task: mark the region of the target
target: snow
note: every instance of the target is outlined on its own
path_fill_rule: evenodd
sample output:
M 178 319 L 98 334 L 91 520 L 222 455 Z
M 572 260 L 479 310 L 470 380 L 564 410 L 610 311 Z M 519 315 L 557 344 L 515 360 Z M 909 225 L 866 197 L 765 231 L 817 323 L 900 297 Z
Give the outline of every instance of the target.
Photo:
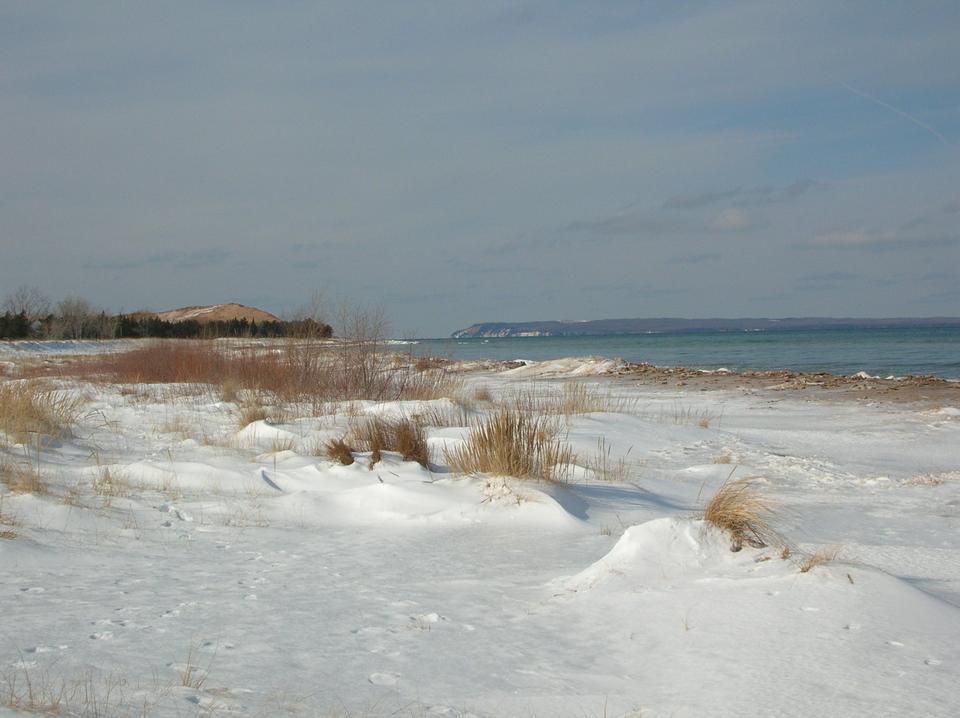
M 524 365 L 513 369 L 505 370 L 502 374 L 511 378 L 526 378 L 549 377 L 553 378 L 568 377 L 583 377 L 610 374 L 625 366 L 625 362 L 621 359 L 613 359 L 601 357 L 570 357 L 538 362 L 523 360 Z
M 92 403 L 73 436 L 43 448 L 39 461 L 49 494 L 12 494 L 0 485 L 0 512 L 16 537 L 0 539 L 0 698 L 8 703 L 8 685 L 82 686 L 66 707 L 79 712 L 96 695 L 101 715 L 721 716 L 728 715 L 956 715 L 960 710 L 960 422 L 957 408 L 825 401 L 770 392 L 653 387 L 600 376 L 601 361 L 577 359 L 531 365 L 534 370 L 466 375 L 498 396 L 558 389 L 530 378 L 576 379 L 629 398 L 616 411 L 563 417 L 567 437 L 581 458 L 569 484 L 532 483 L 509 477 L 456 477 L 444 465 L 442 448 L 464 440 L 468 427 L 429 427 L 429 469 L 387 451 L 372 469 L 368 453 L 346 467 L 314 454 L 317 444 L 346 430 L 353 415 L 453 414 L 452 401 L 357 403 L 323 417 L 287 409 L 283 422 L 238 425 L 239 407 L 205 394 L 75 383 L 66 389 L 90 395 Z M 784 559 L 778 547 L 731 550 L 730 538 L 698 517 L 705 500 L 729 477 L 750 477 L 777 504 L 772 523 L 790 542 L 794 554 Z M 624 459 L 626 482 L 603 481 L 595 467 L 601 436 L 613 462 Z M 823 547 L 839 550 L 838 559 L 802 573 L 802 558 Z M 0 453 L 23 463 L 30 449 L 7 442 Z

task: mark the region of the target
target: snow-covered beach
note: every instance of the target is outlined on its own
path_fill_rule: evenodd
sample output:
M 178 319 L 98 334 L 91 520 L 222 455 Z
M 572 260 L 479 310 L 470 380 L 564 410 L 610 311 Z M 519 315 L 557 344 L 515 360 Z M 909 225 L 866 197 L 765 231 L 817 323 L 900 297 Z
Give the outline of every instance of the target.
M 955 715 L 960 709 L 960 407 L 931 401 L 846 400 L 729 381 L 715 386 L 610 375 L 616 365 L 573 360 L 500 372 L 477 370 L 459 374 L 454 394 L 434 399 L 350 402 L 316 411 L 289 405 L 245 424 L 240 400 L 208 388 L 57 379 L 59 391 L 83 397 L 83 408 L 69 433 L 55 439 L 5 437 L 0 550 L 0 696 L 5 714 L 50 709 L 66 715 L 570 716 L 837 715 Z M 451 473 L 446 458 L 483 418 L 506 403 L 552 412 L 576 457 L 561 482 Z M 784 544 L 731 551 L 730 537 L 701 518 L 704 506 L 726 480 L 746 479 L 776 506 L 770 520 Z M 374 466 L 369 452 L 358 451 L 350 466 L 333 461 L 317 448 L 369 417 L 422 417 L 430 450 L 427 468 L 386 449 Z M 11 471 L 35 476 L 43 489 L 12 491 Z M 556 412 L 560 396 L 582 399 Z

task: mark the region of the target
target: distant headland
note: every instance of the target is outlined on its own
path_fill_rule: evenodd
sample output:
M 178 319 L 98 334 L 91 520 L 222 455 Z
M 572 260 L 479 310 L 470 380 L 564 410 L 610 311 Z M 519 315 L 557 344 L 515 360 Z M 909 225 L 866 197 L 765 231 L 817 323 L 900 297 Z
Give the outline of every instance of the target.
M 775 331 L 837 329 L 859 329 L 941 327 L 960 328 L 960 317 L 878 318 L 789 317 L 785 318 L 712 318 L 698 319 L 676 318 L 637 318 L 570 321 L 557 320 L 518 322 L 490 322 L 478 323 L 452 333 L 452 338 L 490 337 L 559 336 L 589 336 L 679 332 L 739 331 Z

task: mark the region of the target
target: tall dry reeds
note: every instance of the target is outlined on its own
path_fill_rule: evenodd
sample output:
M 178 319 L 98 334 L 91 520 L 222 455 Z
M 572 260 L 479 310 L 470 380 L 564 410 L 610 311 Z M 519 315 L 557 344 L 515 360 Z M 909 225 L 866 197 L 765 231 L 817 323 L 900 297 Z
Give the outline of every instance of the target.
M 61 368 L 63 374 L 108 380 L 119 383 L 153 383 L 202 385 L 215 388 L 220 396 L 238 399 L 244 391 L 265 394 L 279 401 L 310 403 L 315 409 L 324 403 L 364 399 L 378 401 L 408 399 L 431 399 L 449 394 L 453 389 L 446 373 L 441 370 L 418 372 L 410 367 L 393 367 L 386 356 L 361 342 L 354 341 L 333 345 L 302 341 L 289 341 L 260 345 L 247 345 L 197 340 L 169 340 L 153 342 L 128 352 L 97 356 Z

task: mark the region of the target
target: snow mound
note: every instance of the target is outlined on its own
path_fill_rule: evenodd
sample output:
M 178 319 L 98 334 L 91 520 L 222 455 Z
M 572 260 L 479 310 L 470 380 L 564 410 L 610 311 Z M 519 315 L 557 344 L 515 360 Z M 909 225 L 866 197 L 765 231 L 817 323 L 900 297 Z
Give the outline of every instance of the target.
M 442 415 L 446 412 L 456 412 L 460 409 L 454 402 L 447 398 L 431 400 L 411 400 L 389 401 L 372 404 L 360 409 L 365 414 L 379 417 L 390 421 L 394 421 L 423 414 L 428 414 L 432 412 Z
M 299 439 L 297 434 L 273 425 L 262 420 L 258 420 L 251 423 L 236 433 L 235 437 L 240 445 L 261 448 L 271 448 L 291 442 L 297 443 Z
M 567 590 L 578 591 L 591 588 L 612 578 L 626 578 L 632 583 L 663 584 L 692 574 L 698 576 L 728 572 L 756 565 L 756 551 L 747 549 L 737 552 L 731 551 L 731 540 L 724 532 L 701 520 L 662 518 L 629 527 L 613 548 L 602 558 L 578 574 L 563 580 L 563 585 Z
M 522 366 L 502 372 L 502 375 L 521 378 L 532 377 L 568 377 L 595 376 L 613 373 L 623 368 L 626 364 L 621 358 L 589 357 L 571 357 L 539 362 L 529 362 Z

